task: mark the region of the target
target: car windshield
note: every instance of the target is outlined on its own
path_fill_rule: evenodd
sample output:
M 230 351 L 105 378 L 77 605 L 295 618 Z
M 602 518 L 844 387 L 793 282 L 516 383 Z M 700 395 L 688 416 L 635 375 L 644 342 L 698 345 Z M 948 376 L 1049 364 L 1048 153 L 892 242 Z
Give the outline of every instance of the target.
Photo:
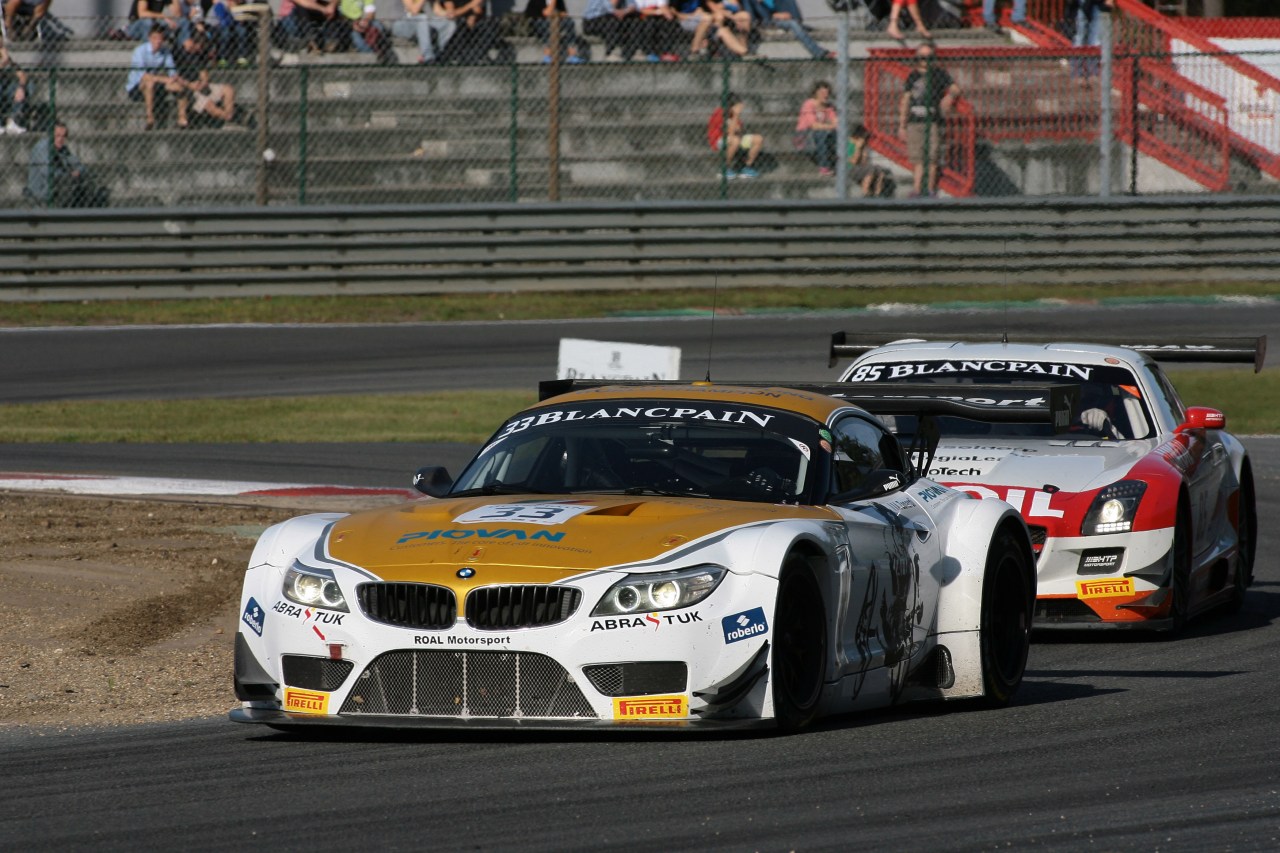
M 868 383 L 971 384 L 1070 384 L 1080 386 L 1080 397 L 1069 426 L 1065 431 L 1046 424 L 996 424 L 952 416 L 937 418 L 943 436 L 960 437 L 969 436 L 1095 438 L 1114 440 L 1141 439 L 1153 435 L 1151 412 L 1142 396 L 1141 387 L 1130 370 L 1124 367 L 1043 362 L 953 359 L 855 365 L 845 381 Z M 915 417 L 884 418 L 892 430 L 902 436 L 914 433 Z
M 821 425 L 792 413 L 721 401 L 628 400 L 577 402 L 521 413 L 507 422 L 459 476 L 450 495 L 526 492 L 544 494 L 604 493 L 690 496 L 758 502 L 812 503 Z

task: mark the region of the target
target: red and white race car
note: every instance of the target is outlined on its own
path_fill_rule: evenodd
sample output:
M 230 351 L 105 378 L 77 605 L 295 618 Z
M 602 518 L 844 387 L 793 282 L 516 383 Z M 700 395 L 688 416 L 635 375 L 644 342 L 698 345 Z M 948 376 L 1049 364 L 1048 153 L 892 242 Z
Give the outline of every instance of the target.
M 1226 431 L 1226 417 L 1216 409 L 1185 405 L 1157 361 L 1249 362 L 1259 371 L 1265 356 L 1265 337 L 1154 344 L 1016 343 L 972 339 L 924 340 L 839 332 L 832 337 L 830 366 L 842 357 L 855 357 L 840 379 L 863 387 L 847 394 L 856 403 L 860 394 L 962 398 L 992 406 L 1028 404 L 1027 393 L 1053 385 L 1078 397 L 1070 423 L 1048 426 L 942 417 L 934 421 L 942 436 L 927 477 L 980 497 L 1001 498 L 1020 510 L 1029 526 L 1038 556 L 1037 627 L 1179 629 L 1188 618 L 1215 607 L 1239 608 L 1252 578 L 1257 526 L 1253 474 L 1243 443 Z M 899 417 L 890 426 L 903 438 L 930 425 Z

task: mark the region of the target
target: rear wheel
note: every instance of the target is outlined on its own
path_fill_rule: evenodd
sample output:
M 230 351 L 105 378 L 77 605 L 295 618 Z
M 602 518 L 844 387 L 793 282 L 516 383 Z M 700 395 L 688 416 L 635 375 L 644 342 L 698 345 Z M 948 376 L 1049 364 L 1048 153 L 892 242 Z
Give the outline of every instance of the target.
M 980 638 L 984 696 L 981 703 L 991 708 L 1006 705 L 1021 684 L 1028 656 L 1035 591 L 1035 569 L 1028 549 L 1018 541 L 1014 532 L 1006 527 L 997 533 L 989 550 L 984 577 Z
M 771 681 L 775 713 L 779 727 L 785 730 L 799 729 L 812 721 L 816 715 L 821 695 L 827 660 L 827 640 L 826 619 L 821 590 L 811 567 L 803 557 L 793 556 L 787 559 L 780 579 L 774 619 Z
M 1253 582 L 1253 568 L 1256 551 L 1256 506 L 1251 472 L 1246 462 L 1242 475 L 1239 496 L 1237 530 L 1237 556 L 1232 595 L 1227 607 L 1229 612 L 1238 612 L 1244 603 L 1247 588 Z
M 1170 591 L 1172 601 L 1170 613 L 1171 622 L 1170 631 L 1175 633 L 1181 630 L 1186 623 L 1190 612 L 1192 545 L 1192 536 L 1189 512 L 1184 504 L 1180 504 L 1175 527 L 1173 547 L 1173 566 Z

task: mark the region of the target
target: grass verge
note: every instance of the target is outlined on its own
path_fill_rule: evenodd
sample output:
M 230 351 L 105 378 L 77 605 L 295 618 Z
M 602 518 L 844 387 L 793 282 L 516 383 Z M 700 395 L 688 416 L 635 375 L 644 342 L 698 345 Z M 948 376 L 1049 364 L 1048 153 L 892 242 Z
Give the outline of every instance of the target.
M 0 405 L 0 442 L 143 442 L 147 443 L 294 442 L 483 442 L 504 418 L 536 400 L 535 391 L 456 391 L 419 394 L 157 401 L 82 401 Z M 1255 375 L 1243 370 L 1176 370 L 1170 374 L 1187 404 L 1213 406 L 1227 413 L 1229 429 L 1238 434 L 1280 434 L 1280 372 Z
M 718 311 L 733 313 L 792 311 L 851 311 L 888 303 L 956 305 L 1024 303 L 1219 299 L 1232 296 L 1278 298 L 1275 283 L 1220 282 L 1205 284 L 1161 284 L 1116 286 L 1054 285 L 1052 301 L 1045 299 L 1047 287 L 1003 285 L 973 286 L 720 288 L 714 295 L 711 288 L 556 292 L 522 292 L 404 296 L 348 296 L 0 303 L 0 326 L 162 325 L 222 323 L 381 323 L 480 320 L 564 319 L 710 311 L 713 302 Z

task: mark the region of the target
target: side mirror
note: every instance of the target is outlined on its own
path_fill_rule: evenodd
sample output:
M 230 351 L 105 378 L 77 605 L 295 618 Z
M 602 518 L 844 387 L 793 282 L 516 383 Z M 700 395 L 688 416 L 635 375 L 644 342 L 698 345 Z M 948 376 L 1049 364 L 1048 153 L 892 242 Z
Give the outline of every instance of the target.
M 1195 429 L 1204 429 L 1221 430 L 1226 428 L 1226 419 L 1224 413 L 1214 408 L 1193 406 L 1187 409 L 1185 422 L 1177 428 L 1177 432 Z
M 426 495 L 434 497 L 445 497 L 453 484 L 453 480 L 444 467 L 436 466 L 427 466 L 421 468 L 414 474 L 413 485 L 416 490 Z
M 836 494 L 831 498 L 830 502 L 837 504 L 847 503 L 852 501 L 872 498 L 895 491 L 906 485 L 908 479 L 906 475 L 901 472 L 888 469 L 878 469 L 869 473 L 858 488 Z

